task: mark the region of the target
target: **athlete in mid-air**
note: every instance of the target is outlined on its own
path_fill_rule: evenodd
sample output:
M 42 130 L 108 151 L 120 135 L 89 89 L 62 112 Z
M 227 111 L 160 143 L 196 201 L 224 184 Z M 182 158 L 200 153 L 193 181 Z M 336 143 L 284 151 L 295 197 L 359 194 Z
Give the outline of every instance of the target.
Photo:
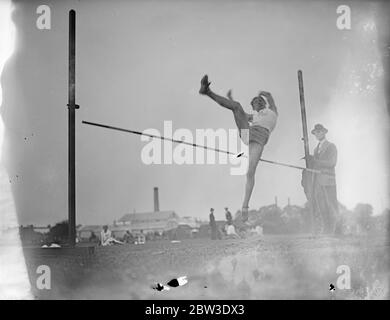
M 275 127 L 278 116 L 278 112 L 271 94 L 265 91 L 261 91 L 257 96 L 252 99 L 251 103 L 254 113 L 250 114 L 246 113 L 239 102 L 233 100 L 231 89 L 228 93 L 226 98 L 215 93 L 210 88 L 210 83 L 206 74 L 201 81 L 201 86 L 199 93 L 209 97 L 223 107 L 232 111 L 238 129 L 240 133 L 240 137 L 245 144 L 248 145 L 249 153 L 249 159 L 244 200 L 242 207 L 242 219 L 245 223 L 248 219 L 249 202 L 254 185 L 256 168 L 261 158 L 264 146 L 267 144 L 270 134 Z

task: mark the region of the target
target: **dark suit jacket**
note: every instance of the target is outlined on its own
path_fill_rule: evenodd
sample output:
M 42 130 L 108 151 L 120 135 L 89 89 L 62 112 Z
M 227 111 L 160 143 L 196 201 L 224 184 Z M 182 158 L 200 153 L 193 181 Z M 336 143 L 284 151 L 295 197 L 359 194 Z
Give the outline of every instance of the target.
M 314 151 L 314 169 L 320 170 L 322 174 L 316 174 L 316 182 L 323 186 L 330 185 L 336 185 L 335 172 L 335 168 L 337 161 L 337 150 L 336 146 L 332 143 L 328 141 L 324 141 L 320 151 L 319 151 L 317 146 Z
M 209 220 L 210 218 L 209 225 L 212 227 L 216 227 L 216 225 L 215 216 L 213 214 L 209 214 Z

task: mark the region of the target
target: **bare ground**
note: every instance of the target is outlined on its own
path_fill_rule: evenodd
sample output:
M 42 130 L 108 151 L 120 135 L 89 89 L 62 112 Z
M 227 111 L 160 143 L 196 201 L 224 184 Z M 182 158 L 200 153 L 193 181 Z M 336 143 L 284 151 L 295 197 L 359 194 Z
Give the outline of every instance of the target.
M 289 236 L 269 236 L 235 240 L 185 240 L 178 243 L 172 243 L 168 241 L 150 242 L 143 245 L 128 245 L 108 247 L 97 247 L 91 263 L 86 265 L 77 260 L 59 256 L 48 259 L 29 257 L 27 261 L 33 291 L 37 299 L 383 299 L 388 298 L 389 264 L 389 241 L 384 237 L 366 237 L 340 238 L 320 237 L 315 239 L 308 236 Z M 37 277 L 35 270 L 40 263 L 50 266 L 52 273 L 51 290 L 37 290 L 35 284 Z M 171 279 L 184 275 L 188 277 L 189 282 L 184 286 L 161 292 L 152 289 L 151 285 L 157 282 L 165 283 Z M 351 289 L 342 289 L 337 287 L 338 276 L 337 268 L 342 265 L 348 266 L 351 273 Z M 328 291 L 331 283 L 336 287 L 336 291 Z

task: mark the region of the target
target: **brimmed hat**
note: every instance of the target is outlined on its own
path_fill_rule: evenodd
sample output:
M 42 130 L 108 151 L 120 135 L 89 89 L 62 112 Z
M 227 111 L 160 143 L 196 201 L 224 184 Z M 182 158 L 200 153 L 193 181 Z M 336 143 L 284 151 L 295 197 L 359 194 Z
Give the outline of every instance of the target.
M 321 131 L 325 133 L 329 132 L 328 131 L 322 124 L 317 124 L 313 127 L 315 128 L 310 132 L 313 134 L 317 131 Z

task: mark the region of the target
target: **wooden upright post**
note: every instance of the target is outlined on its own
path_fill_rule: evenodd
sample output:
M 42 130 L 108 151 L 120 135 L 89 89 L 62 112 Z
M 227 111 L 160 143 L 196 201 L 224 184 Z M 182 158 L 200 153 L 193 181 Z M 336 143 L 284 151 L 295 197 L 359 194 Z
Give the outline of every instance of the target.
M 306 168 L 309 168 L 309 170 L 303 170 L 302 173 L 302 178 L 301 183 L 303 187 L 305 195 L 307 199 L 309 209 L 312 214 L 311 218 L 313 222 L 314 206 L 313 200 L 312 198 L 314 190 L 313 191 L 314 185 L 314 180 L 315 176 L 314 173 L 309 171 L 312 168 L 312 164 L 310 160 L 309 161 L 310 156 L 309 143 L 306 113 L 305 101 L 304 94 L 303 75 L 301 70 L 298 70 L 298 75 L 299 93 L 301 112 L 302 124 L 303 134 L 304 150 L 305 156 Z
M 303 138 L 302 139 L 304 143 L 304 152 L 305 156 L 306 168 L 309 168 L 309 165 L 308 160 L 309 162 L 308 156 L 310 153 L 309 149 L 308 132 L 307 125 L 306 112 L 305 103 L 304 92 L 303 79 L 303 75 L 301 70 L 299 70 L 298 73 L 299 94 L 300 99 L 301 113 L 302 122 L 303 136 Z
M 76 196 L 75 165 L 75 112 L 79 107 L 75 102 L 75 51 L 76 47 L 75 43 L 76 19 L 76 13 L 74 10 L 70 10 L 69 15 L 69 49 L 68 84 L 68 158 L 68 205 L 69 245 L 73 247 L 76 243 Z

